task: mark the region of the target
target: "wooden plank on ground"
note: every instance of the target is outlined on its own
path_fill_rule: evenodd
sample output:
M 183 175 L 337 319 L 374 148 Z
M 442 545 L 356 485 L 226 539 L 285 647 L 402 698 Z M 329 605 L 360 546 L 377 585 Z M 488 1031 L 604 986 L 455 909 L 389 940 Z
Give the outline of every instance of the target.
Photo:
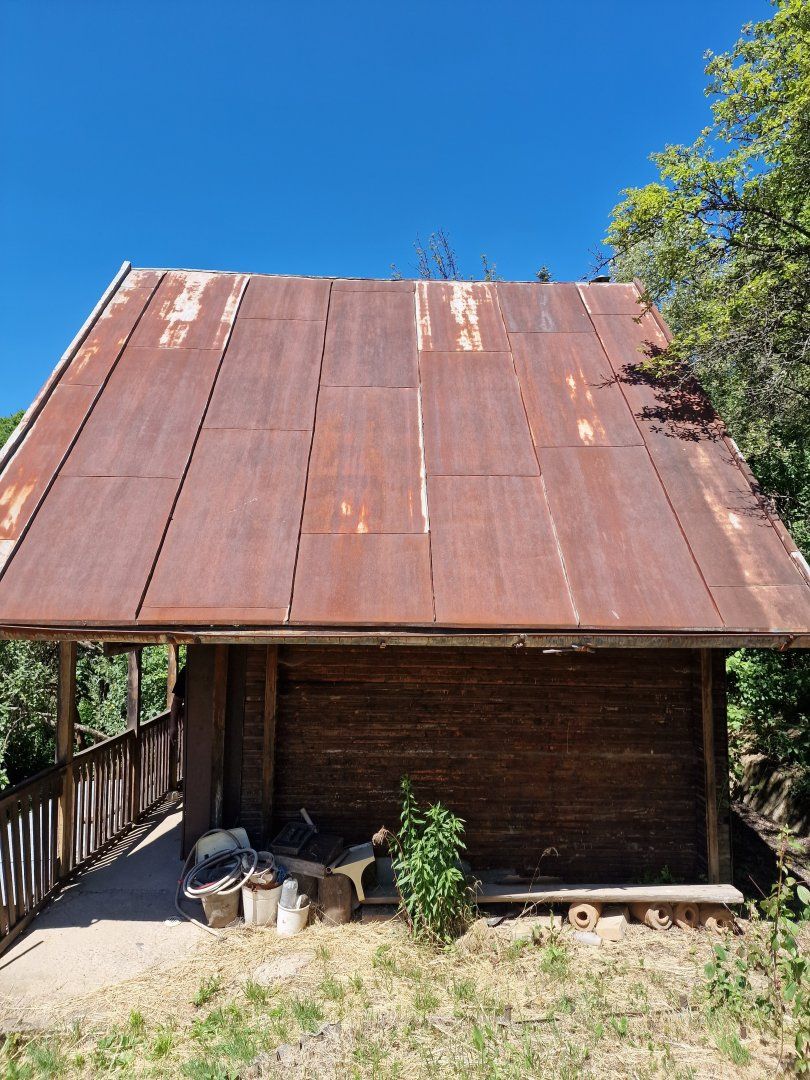
M 655 885 L 541 884 L 525 888 L 492 884 L 481 884 L 475 893 L 478 902 L 527 902 L 543 903 L 591 901 L 595 902 L 625 904 L 638 902 L 655 903 L 674 903 L 688 900 L 696 903 L 741 904 L 744 899 L 743 894 L 731 884 L 711 883 L 694 885 Z

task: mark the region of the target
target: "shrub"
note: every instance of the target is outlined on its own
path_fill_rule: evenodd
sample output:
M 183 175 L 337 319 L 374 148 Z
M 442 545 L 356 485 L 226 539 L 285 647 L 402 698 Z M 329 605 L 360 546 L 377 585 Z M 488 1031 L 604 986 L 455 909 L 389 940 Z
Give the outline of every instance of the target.
M 810 920 L 810 890 L 784 871 L 789 835 L 784 831 L 780 846 L 777 880 L 770 895 L 752 906 L 750 930 L 737 946 L 715 945 L 713 959 L 705 968 L 710 1007 L 722 1009 L 737 1017 L 751 1016 L 775 1030 L 782 1046 L 789 1033 L 795 1049 L 795 1070 L 801 1074 L 810 1073 L 810 964 L 800 944 L 799 924 Z

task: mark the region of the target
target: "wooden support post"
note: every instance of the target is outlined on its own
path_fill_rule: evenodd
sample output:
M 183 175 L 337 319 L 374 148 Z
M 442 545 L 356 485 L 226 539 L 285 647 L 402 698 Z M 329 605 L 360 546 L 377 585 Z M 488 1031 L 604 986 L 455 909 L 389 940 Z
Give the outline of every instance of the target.
M 173 696 L 173 689 L 177 680 L 178 670 L 178 646 L 170 643 L 167 647 L 168 668 L 167 666 L 167 694 L 166 698 L 167 704 L 167 709 L 171 708 Z
M 131 744 L 131 797 L 130 814 L 131 820 L 135 821 L 141 810 L 140 790 L 141 786 L 141 754 L 140 731 L 141 695 L 141 649 L 133 649 L 128 652 L 127 693 L 127 728 L 135 734 Z
M 211 783 L 211 828 L 218 828 L 222 826 L 223 818 L 224 790 L 225 726 L 226 709 L 228 661 L 229 645 L 217 645 L 214 650 L 214 666 L 212 712 Z
M 74 752 L 76 699 L 76 669 L 77 647 L 76 642 L 62 642 L 59 646 L 59 663 L 57 709 L 56 751 L 55 758 L 56 764 L 67 766 L 59 798 L 57 847 L 59 862 L 59 879 L 66 879 L 72 868 L 75 794 L 75 784 L 72 765 Z
M 707 849 L 707 873 L 709 883 L 718 883 L 720 879 L 720 867 L 716 765 L 713 698 L 712 651 L 704 648 L 700 653 L 701 669 L 703 754 L 704 758 Z
M 263 733 L 262 784 L 262 838 L 269 841 L 272 822 L 275 756 L 277 697 L 278 647 L 271 645 L 267 647 L 264 704 Z

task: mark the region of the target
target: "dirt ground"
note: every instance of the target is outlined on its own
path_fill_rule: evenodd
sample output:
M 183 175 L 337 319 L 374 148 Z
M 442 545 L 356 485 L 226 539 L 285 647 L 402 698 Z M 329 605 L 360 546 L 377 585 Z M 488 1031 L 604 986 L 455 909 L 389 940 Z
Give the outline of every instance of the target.
M 759 1078 L 780 1073 L 779 1047 L 772 1033 L 706 1008 L 704 971 L 714 940 L 701 931 L 657 933 L 634 923 L 621 942 L 596 947 L 578 942 L 570 930 L 537 929 L 534 938 L 515 940 L 515 923 L 488 928 L 482 920 L 454 946 L 439 951 L 414 942 L 400 920 L 331 928 L 316 923 L 294 939 L 279 939 L 273 930 L 230 929 L 218 941 L 202 934 L 195 948 L 180 961 L 156 966 L 136 978 L 58 1006 L 43 1032 L 8 1037 L 0 1053 L 0 1067 L 6 1077 L 122 1075 L 205 1078 L 280 1076 L 287 1078 L 492 1077 L 505 1078 L 576 1077 Z

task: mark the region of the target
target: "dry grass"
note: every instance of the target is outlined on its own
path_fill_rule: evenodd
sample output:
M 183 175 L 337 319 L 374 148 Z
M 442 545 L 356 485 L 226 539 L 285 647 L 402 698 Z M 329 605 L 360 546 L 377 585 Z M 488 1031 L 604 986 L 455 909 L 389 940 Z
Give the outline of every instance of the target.
M 595 948 L 577 943 L 569 932 L 522 943 L 512 942 L 509 928 L 475 929 L 456 945 L 441 953 L 412 941 L 400 922 L 329 928 L 317 924 L 295 939 L 280 940 L 273 932 L 234 930 L 220 940 L 202 937 L 194 954 L 170 968 L 154 969 L 136 979 L 73 1003 L 42 1036 L 9 1039 L 0 1054 L 4 1077 L 108 1075 L 207 1078 L 250 1076 L 391 1078 L 396 1077 L 522 1078 L 541 1077 L 760 1077 L 778 1072 L 778 1048 L 772 1035 L 706 1010 L 703 994 L 703 967 L 710 955 L 712 941 L 701 933 L 656 933 L 634 925 L 621 943 Z M 261 987 L 252 978 L 261 963 L 309 953 L 309 962 L 296 976 Z

